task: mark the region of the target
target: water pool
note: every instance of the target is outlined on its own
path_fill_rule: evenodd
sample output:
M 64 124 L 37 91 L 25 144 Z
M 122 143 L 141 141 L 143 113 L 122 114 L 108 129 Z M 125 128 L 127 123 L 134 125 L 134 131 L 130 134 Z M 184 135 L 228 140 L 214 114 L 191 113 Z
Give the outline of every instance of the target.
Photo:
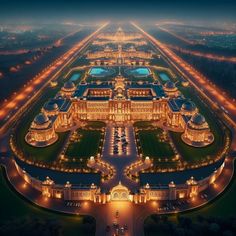
M 73 82 L 77 81 L 80 77 L 81 76 L 80 73 L 76 73 L 74 74 L 73 74 L 69 80 L 69 81 Z
M 169 76 L 165 73 L 159 73 L 159 76 L 163 82 L 165 82 L 170 81 L 170 80 Z
M 135 77 L 146 77 L 150 75 L 151 73 L 149 68 L 145 67 L 138 67 L 140 68 L 131 69 L 127 69 L 126 72 L 127 74 Z
M 94 67 L 90 69 L 89 74 L 90 75 L 94 77 L 101 77 L 108 76 L 114 73 L 114 70 L 113 69 L 109 69 L 100 67 Z

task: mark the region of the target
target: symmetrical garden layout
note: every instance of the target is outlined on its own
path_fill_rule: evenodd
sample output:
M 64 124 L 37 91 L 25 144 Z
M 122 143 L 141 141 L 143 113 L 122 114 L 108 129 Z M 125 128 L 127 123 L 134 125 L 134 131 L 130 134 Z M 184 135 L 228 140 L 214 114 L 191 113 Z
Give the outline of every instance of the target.
M 196 199 L 215 184 L 224 175 L 225 161 L 230 145 L 230 133 L 228 129 L 212 110 L 199 96 L 186 79 L 179 75 L 145 37 L 134 28 L 116 29 L 108 26 L 93 38 L 85 49 L 61 73 L 43 92 L 29 110 L 25 112 L 13 130 L 10 140 L 11 149 L 14 155 L 14 163 L 18 173 L 32 188 L 37 190 L 42 196 L 51 200 L 55 199 L 63 201 L 90 201 L 97 204 L 125 201 L 138 204 L 147 204 L 152 201 L 168 201 L 172 202 L 182 199 Z M 185 210 L 194 206 L 194 203 L 179 209 Z M 169 208 L 170 212 L 177 208 Z M 66 209 L 62 211 L 71 212 Z

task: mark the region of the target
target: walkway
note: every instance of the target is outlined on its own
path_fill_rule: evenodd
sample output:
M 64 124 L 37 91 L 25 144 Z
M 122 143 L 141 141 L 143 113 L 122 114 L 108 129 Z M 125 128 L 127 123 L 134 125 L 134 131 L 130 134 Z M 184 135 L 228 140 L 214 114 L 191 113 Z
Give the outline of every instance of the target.
M 115 125 L 113 124 L 109 124 L 106 129 L 105 139 L 103 151 L 102 155 L 102 159 L 103 161 L 108 163 L 115 167 L 116 171 L 114 178 L 107 182 L 102 184 L 102 189 L 107 192 L 108 191 L 113 187 L 118 184 L 119 180 L 124 185 L 128 187 L 131 191 L 135 191 L 137 189 L 138 185 L 136 182 L 132 181 L 125 176 L 124 173 L 124 168 L 137 160 L 137 150 L 135 140 L 134 131 L 132 125 L 128 125 L 124 126 L 126 129 L 126 138 L 128 143 L 127 148 L 127 154 L 113 154 L 112 144 L 113 145 L 114 145 L 112 142 L 114 133 L 114 129 Z

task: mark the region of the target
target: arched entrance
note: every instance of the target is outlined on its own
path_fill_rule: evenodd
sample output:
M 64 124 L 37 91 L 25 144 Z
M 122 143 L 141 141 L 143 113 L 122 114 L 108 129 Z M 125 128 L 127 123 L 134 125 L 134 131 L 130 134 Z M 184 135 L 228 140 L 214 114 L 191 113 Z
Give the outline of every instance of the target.
M 111 193 L 111 201 L 130 201 L 129 190 L 128 188 L 121 184 L 121 182 L 118 182 L 120 183 L 116 186 L 112 188 Z

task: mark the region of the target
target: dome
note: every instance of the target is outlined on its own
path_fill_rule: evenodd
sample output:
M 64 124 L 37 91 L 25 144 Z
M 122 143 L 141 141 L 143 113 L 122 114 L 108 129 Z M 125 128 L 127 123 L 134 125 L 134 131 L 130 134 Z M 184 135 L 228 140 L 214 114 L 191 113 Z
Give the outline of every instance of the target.
M 42 113 L 40 113 L 35 117 L 34 122 L 38 125 L 43 125 L 43 124 L 48 122 L 49 120 L 47 116 Z
M 45 102 L 44 109 L 48 111 L 53 111 L 58 109 L 58 105 L 55 103 L 51 101 L 50 101 L 46 103 Z
M 66 89 L 74 89 L 75 88 L 75 84 L 71 81 L 66 81 L 68 82 L 65 82 L 63 87 Z
M 201 125 L 205 123 L 206 122 L 204 116 L 203 116 L 199 113 L 194 115 L 193 115 L 191 119 L 191 122 L 196 125 Z
M 183 104 L 181 108 L 182 110 L 189 111 L 190 112 L 195 110 L 196 109 L 196 105 L 191 101 L 188 101 L 184 103 Z
M 165 88 L 170 89 L 175 89 L 176 88 L 175 83 L 171 82 L 173 81 L 169 81 L 165 83 Z

